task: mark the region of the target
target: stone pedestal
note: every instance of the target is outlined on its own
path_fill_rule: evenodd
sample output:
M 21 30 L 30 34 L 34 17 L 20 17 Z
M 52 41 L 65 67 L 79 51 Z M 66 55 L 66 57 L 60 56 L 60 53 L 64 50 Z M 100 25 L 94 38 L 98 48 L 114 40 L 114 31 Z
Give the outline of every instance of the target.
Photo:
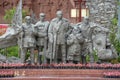
M 107 71 L 113 71 L 111 70 L 107 70 L 91 69 L 13 69 L 17 75 L 15 76 L 17 77 L 11 78 L 2 78 L 2 80 L 120 80 L 118 79 L 107 79 L 103 77 L 103 73 Z

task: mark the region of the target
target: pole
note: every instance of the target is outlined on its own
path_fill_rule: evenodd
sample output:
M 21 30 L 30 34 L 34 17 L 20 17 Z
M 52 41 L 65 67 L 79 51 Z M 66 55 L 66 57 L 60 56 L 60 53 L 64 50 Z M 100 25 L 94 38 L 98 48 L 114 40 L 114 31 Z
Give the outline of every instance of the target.
M 57 59 L 58 57 L 56 49 L 58 48 L 56 48 L 57 46 L 56 47 L 57 41 L 57 32 L 54 36 L 53 48 L 53 52 L 54 62 L 57 63 L 58 62 Z

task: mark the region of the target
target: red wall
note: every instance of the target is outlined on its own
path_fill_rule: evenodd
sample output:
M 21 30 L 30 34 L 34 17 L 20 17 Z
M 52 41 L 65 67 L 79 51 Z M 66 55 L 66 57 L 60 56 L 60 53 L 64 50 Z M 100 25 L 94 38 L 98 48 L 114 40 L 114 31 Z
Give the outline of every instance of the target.
M 23 0 L 23 7 L 24 9 L 29 11 L 29 12 L 28 16 L 29 14 L 30 16 L 32 9 L 33 11 L 36 15 L 38 19 L 38 17 L 40 12 L 42 12 L 46 13 L 46 19 L 50 21 L 50 20 L 56 16 L 56 11 L 60 9 L 61 10 L 63 11 L 64 15 L 64 17 L 69 19 L 71 23 L 72 22 L 73 23 L 78 22 L 75 18 L 71 18 L 70 16 L 70 12 L 73 7 L 70 1 L 71 0 Z M 0 23 L 9 23 L 5 21 L 4 22 L 3 16 L 5 15 L 5 11 L 12 8 L 12 7 L 17 6 L 19 0 L 0 0 Z

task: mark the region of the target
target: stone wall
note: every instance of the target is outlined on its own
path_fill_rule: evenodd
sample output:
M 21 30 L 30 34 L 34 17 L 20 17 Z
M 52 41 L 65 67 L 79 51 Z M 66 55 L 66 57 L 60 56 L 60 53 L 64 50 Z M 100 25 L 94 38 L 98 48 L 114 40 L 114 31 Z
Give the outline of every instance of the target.
M 28 16 L 29 14 L 30 16 L 32 9 L 33 11 L 36 15 L 38 17 L 39 17 L 39 13 L 42 12 L 46 13 L 46 19 L 50 21 L 50 20 L 56 16 L 56 11 L 60 9 L 63 11 L 64 15 L 64 17 L 68 18 L 68 20 L 69 18 L 71 22 L 75 23 L 76 21 L 76 19 L 75 18 L 71 18 L 70 15 L 71 8 L 73 8 L 72 4 L 71 4 L 70 0 L 23 0 L 23 7 L 24 9 L 29 11 L 29 12 Z M 12 8 L 12 7 L 16 7 L 19 1 L 20 0 L 0 0 L 0 23 L 6 23 L 3 18 L 4 14 L 5 16 L 5 11 Z
M 100 24 L 103 26 L 108 28 L 110 26 L 110 22 L 115 15 L 117 8 L 116 9 L 117 0 L 87 0 L 87 3 L 86 3 L 89 9 L 90 15 L 91 22 L 92 21 Z

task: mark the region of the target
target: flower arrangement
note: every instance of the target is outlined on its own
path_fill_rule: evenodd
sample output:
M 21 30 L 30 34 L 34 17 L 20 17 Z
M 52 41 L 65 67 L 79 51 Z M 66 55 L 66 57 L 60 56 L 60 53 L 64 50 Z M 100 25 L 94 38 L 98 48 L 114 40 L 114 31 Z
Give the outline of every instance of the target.
M 112 71 L 108 72 L 104 72 L 103 74 L 105 78 L 120 78 L 120 71 Z
M 0 65 L 0 69 L 24 69 L 22 68 L 27 69 L 31 69 L 35 68 L 35 69 L 39 68 L 44 69 L 46 68 L 51 69 L 49 68 L 58 69 L 120 69 L 120 63 L 118 64 L 114 64 L 108 63 L 110 64 L 106 63 L 107 64 L 104 63 L 100 64 L 94 63 L 80 64 L 81 63 L 76 64 L 70 63 L 66 63 L 54 64 L 56 63 L 52 64 L 48 64 L 34 65 L 26 64 L 16 63 L 18 64 L 14 63 L 1 63 Z
M 0 73 L 0 78 L 9 77 L 7 78 L 11 77 L 14 77 L 14 71 L 12 70 L 1 70 Z

